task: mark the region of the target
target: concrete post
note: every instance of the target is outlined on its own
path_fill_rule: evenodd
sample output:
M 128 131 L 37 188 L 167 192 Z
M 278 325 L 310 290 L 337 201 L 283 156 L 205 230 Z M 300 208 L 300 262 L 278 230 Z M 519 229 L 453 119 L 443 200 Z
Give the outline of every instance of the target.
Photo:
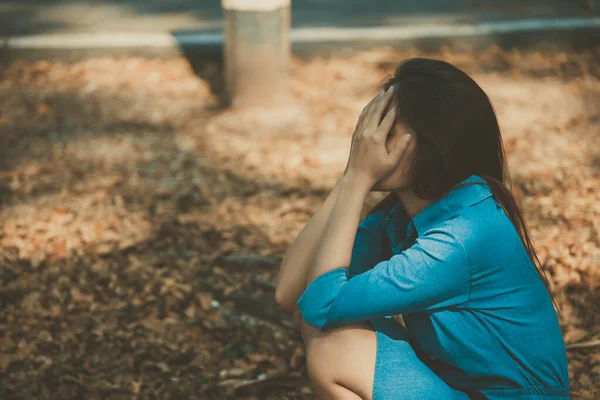
M 241 108 L 259 106 L 274 106 L 284 103 L 288 100 L 288 75 L 290 60 L 290 41 L 289 37 L 291 0 L 222 0 L 224 15 L 224 63 L 225 69 L 226 103 L 235 108 Z

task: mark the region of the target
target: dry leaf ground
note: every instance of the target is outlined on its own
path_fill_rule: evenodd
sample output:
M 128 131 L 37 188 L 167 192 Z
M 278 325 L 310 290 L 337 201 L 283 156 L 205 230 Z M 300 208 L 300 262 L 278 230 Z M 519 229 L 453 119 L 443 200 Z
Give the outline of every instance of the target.
M 97 58 L 75 63 L 15 61 L 0 67 L 0 251 L 1 255 L 0 364 L 0 398 L 5 399 L 156 399 L 290 399 L 313 398 L 304 370 L 304 356 L 298 329 L 299 315 L 274 305 L 274 285 L 279 261 L 303 225 L 323 201 L 345 164 L 351 135 L 360 110 L 378 90 L 378 85 L 404 57 L 424 54 L 382 48 L 344 58 L 293 60 L 291 87 L 294 105 L 275 112 L 249 113 L 222 109 L 212 89 L 221 86 L 220 67 L 207 61 L 196 76 L 185 59 Z M 491 97 L 501 123 L 514 184 L 562 313 L 565 341 L 583 346 L 568 349 L 573 399 L 592 399 L 600 392 L 600 164 L 600 49 L 569 53 L 505 51 L 495 47 L 476 52 L 466 48 L 447 48 L 427 56 L 446 59 L 469 71 Z

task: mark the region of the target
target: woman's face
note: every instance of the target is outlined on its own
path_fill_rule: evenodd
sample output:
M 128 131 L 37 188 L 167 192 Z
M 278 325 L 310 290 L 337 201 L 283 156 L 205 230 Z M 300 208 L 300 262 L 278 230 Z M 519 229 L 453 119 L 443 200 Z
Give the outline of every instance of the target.
M 392 173 L 382 180 L 378 181 L 371 190 L 374 191 L 394 191 L 408 188 L 408 171 L 412 157 L 413 156 L 416 143 L 416 136 L 409 127 L 408 127 L 400 121 L 396 120 L 386 139 L 386 147 L 389 153 L 394 147 L 400 138 L 406 133 L 410 133 L 413 137 L 399 163 Z

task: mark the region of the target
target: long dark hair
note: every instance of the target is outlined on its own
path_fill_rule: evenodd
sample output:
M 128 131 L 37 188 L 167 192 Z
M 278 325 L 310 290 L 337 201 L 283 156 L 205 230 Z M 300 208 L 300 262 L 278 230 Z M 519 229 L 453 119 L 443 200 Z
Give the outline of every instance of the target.
M 401 121 L 414 131 L 417 145 L 411 162 L 409 184 L 417 196 L 425 199 L 436 200 L 444 196 L 460 182 L 473 174 L 483 178 L 515 227 L 527 252 L 538 271 L 559 314 L 559 309 L 552 295 L 548 278 L 542 267 L 522 214 L 512 193 L 512 185 L 506 161 L 500 129 L 493 106 L 487 95 L 473 79 L 460 69 L 444 61 L 422 58 L 411 58 L 401 63 L 393 75 L 384 81 L 383 88 L 396 87 L 393 102 L 397 112 L 397 120 Z M 391 193 L 369 210 L 368 215 L 383 207 L 391 207 L 399 200 Z

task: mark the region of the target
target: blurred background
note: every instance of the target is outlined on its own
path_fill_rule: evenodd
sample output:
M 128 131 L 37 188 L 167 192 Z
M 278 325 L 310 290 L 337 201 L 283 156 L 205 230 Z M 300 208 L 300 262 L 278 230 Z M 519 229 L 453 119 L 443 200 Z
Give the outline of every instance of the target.
M 299 311 L 283 310 L 274 302 L 274 286 L 281 258 L 297 234 L 327 196 L 346 163 L 353 129 L 362 108 L 379 90 L 381 82 L 405 58 L 417 56 L 445 59 L 471 74 L 490 96 L 498 115 L 513 179 L 513 190 L 521 204 L 561 311 L 574 400 L 600 397 L 600 4 L 593 0 L 465 0 L 416 2 L 339 0 L 220 0 L 1 1 L 0 13 L 0 399 L 314 399 L 305 370 Z M 384 193 L 371 193 L 367 206 L 373 205 Z

